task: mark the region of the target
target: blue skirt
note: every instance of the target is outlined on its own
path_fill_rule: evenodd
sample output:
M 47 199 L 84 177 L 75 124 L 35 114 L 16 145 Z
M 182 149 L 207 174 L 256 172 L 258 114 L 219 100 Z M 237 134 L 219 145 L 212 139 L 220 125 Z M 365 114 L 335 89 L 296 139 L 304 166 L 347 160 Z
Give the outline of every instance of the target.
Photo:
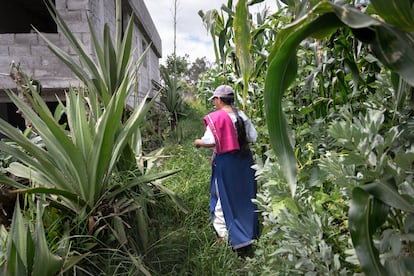
M 257 186 L 255 179 L 255 172 L 251 167 L 253 164 L 253 159 L 251 154 L 246 157 L 242 157 L 239 152 L 233 152 L 231 153 L 219 154 L 215 155 L 212 166 L 212 175 L 210 187 L 211 194 L 210 197 L 210 208 L 211 218 L 214 218 L 214 211 L 218 200 L 217 193 L 217 187 L 220 199 L 230 241 L 233 248 L 237 249 L 248 245 L 258 238 L 258 218 L 257 207 L 251 200 L 256 198 Z

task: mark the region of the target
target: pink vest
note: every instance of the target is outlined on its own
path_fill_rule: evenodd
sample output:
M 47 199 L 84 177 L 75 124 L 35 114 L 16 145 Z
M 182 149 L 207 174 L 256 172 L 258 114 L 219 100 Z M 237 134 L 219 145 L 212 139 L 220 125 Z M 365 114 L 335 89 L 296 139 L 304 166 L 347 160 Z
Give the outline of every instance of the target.
M 208 125 L 213 134 L 215 141 L 215 151 L 217 154 L 224 153 L 240 149 L 238 141 L 237 136 L 236 130 L 230 116 L 226 111 L 222 110 L 218 110 L 211 113 L 204 117 L 204 122 L 207 127 Z

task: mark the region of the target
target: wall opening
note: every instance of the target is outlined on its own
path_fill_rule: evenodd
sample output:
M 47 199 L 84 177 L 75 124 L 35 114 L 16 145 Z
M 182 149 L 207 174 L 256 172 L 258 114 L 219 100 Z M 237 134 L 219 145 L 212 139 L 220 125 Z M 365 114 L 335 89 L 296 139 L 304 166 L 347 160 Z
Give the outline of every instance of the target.
M 13 103 L 7 102 L 9 103 L 0 103 L 0 118 L 1 118 L 6 121 L 11 125 L 23 131 L 26 129 L 25 122 L 23 118 L 20 114 L 17 114 L 17 108 Z M 52 113 L 52 115 L 55 111 L 59 103 L 54 101 L 48 101 L 46 103 L 49 109 Z M 68 127 L 67 124 L 67 120 L 66 113 L 65 115 L 64 113 L 59 122 L 60 125 L 66 124 L 66 128 Z M 0 133 L 0 139 L 5 138 L 7 138 L 5 136 Z M 65 104 L 65 100 L 61 103 Z
M 57 33 L 57 27 L 46 6 L 43 0 L 11 0 L 6 1 L 2 1 L 0 11 L 0 34 L 11 33 L 29 33 L 33 31 L 32 25 L 41 32 L 48 33 Z M 55 6 L 55 0 L 51 1 Z

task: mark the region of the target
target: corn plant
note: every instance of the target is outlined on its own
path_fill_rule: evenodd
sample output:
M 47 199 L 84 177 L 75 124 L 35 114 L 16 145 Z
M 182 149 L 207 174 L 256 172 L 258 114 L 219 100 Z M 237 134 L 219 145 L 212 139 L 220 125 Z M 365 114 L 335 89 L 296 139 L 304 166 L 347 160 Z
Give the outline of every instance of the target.
M 412 73 L 413 67 L 413 16 L 409 1 L 371 1 L 374 12 L 382 17 L 388 24 L 347 5 L 334 4 L 328 1 L 317 2 L 313 1 L 288 1 L 298 18 L 279 32 L 271 54 L 268 59 L 269 67 L 266 78 L 264 101 L 271 144 L 281 165 L 290 188 L 292 196 L 296 195 L 297 181 L 297 163 L 294 150 L 294 144 L 289 133 L 289 124 L 284 114 L 282 100 L 285 92 L 296 78 L 298 64 L 297 49 L 301 42 L 311 36 L 322 38 L 341 28 L 345 28 L 351 30 L 354 36 L 362 42 L 367 44 L 375 57 L 384 65 L 410 85 L 414 85 L 414 81 Z M 412 204 L 403 197 L 400 190 L 392 188 L 394 183 L 399 186 L 398 178 L 392 175 L 391 179 L 379 178 L 368 184 L 353 189 L 353 199 L 350 203 L 349 222 L 353 243 L 363 271 L 368 274 L 378 275 L 391 272 L 389 263 L 384 267 L 372 240 L 372 236 L 377 229 L 384 224 L 386 216 L 392 210 L 396 210 L 409 213 L 413 213 Z M 402 265 L 408 263 L 404 258 L 398 263 Z M 354 77 L 354 85 L 358 85 L 358 78 Z

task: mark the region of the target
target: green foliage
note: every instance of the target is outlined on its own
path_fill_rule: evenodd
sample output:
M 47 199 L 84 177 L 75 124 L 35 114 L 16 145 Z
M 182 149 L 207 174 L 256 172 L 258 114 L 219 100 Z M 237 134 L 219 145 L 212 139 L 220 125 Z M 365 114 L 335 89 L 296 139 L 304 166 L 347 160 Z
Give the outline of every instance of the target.
M 412 247 L 412 241 L 407 241 L 390 246 L 394 249 L 393 254 L 389 254 L 390 248 L 382 246 L 378 248 L 373 243 L 377 240 L 384 244 L 383 239 L 376 229 L 381 228 L 384 234 L 390 231 L 395 234 L 401 235 L 399 239 L 403 241 L 408 229 L 405 225 L 405 221 L 409 222 L 409 218 L 413 212 L 414 193 L 406 191 L 406 186 L 413 186 L 410 182 L 405 182 L 413 175 L 400 160 L 413 160 L 412 152 L 406 147 L 409 143 L 402 134 L 406 130 L 402 125 L 390 127 L 391 118 L 387 118 L 382 110 L 368 110 L 367 114 L 356 116 L 347 112 L 343 112 L 343 119 L 332 123 L 328 131 L 343 149 L 335 153 L 330 153 L 321 161 L 321 169 L 327 172 L 332 181 L 336 182 L 347 188 L 349 196 L 352 190 L 352 199 L 350 203 L 349 224 L 353 242 L 359 248 L 357 252 L 362 268 L 370 273 L 387 273 L 391 275 L 403 271 L 410 271 L 412 268 L 406 264 L 408 258 L 412 260 L 413 256 L 405 256 L 405 252 Z M 404 121 L 408 119 L 404 114 L 400 114 L 400 120 Z M 394 248 L 399 247 L 398 254 Z M 381 266 L 385 262 L 385 267 Z
M 410 228 L 406 226 L 401 230 L 404 221 L 410 222 L 412 209 L 411 144 L 404 134 L 412 133 L 407 115 L 412 113 L 412 84 L 412 35 L 408 30 L 411 9 L 407 7 L 407 1 L 373 1 L 367 10 L 371 14 L 382 14 L 387 23 L 348 5 L 330 1 L 283 1 L 288 7 L 271 16 L 264 17 L 251 29 L 252 47 L 234 60 L 232 55 L 234 47 L 245 47 L 247 42 L 233 39 L 242 35 L 234 25 L 233 1 L 229 1 L 219 12 L 215 10 L 199 13 L 213 38 L 217 62 L 222 68 L 210 74 L 206 84 L 218 82 L 242 83 L 239 60 L 250 57 L 256 61 L 250 79 L 249 99 L 246 105 L 249 114 L 258 124 L 261 145 L 255 146 L 256 151 L 265 162 L 256 166 L 258 178 L 262 184 L 257 201 L 263 215 L 263 236 L 259 242 L 258 254 L 251 267 L 265 267 L 263 274 L 275 271 L 298 274 L 313 273 L 320 274 L 359 273 L 364 270 L 392 274 L 407 273 L 411 269 L 407 264 L 412 256 L 406 253 L 412 248 L 412 242 L 398 235 Z M 351 200 L 353 188 L 359 195 L 365 192 L 375 205 L 390 210 L 386 219 L 370 226 L 370 221 L 375 221 L 376 212 L 368 213 L 361 202 Z M 313 240 L 307 237 L 303 225 L 319 229 L 314 234 L 323 233 L 324 250 L 312 245 Z M 320 251 L 331 252 L 332 263 L 325 263 Z M 397 242 L 387 243 L 382 237 L 391 233 Z M 266 152 L 269 142 L 276 153 L 276 158 Z M 392 70 L 391 79 L 384 72 L 387 68 Z M 335 233 L 330 232 L 332 223 L 339 230 Z M 372 270 L 376 263 L 385 266 Z M 266 120 L 261 119 L 264 105 Z M 267 123 L 268 129 L 261 128 L 261 123 Z M 361 221 L 355 214 L 366 215 Z M 263 55 L 267 60 L 262 63 Z
M 297 76 L 297 49 L 301 42 L 310 36 L 322 38 L 340 27 L 350 28 L 355 36 L 364 43 L 368 43 L 374 55 L 386 66 L 398 74 L 407 82 L 412 85 L 412 74 L 407 73 L 413 66 L 411 49 L 413 49 L 411 34 L 377 20 L 349 6 L 333 4 L 329 2 L 313 3 L 307 1 L 311 10 L 300 9 L 297 20 L 279 32 L 273 50 L 269 58 L 269 66 L 265 86 L 265 104 L 271 143 L 276 153 L 284 171 L 284 175 L 288 182 L 294 196 L 296 189 L 296 173 L 297 169 L 296 158 L 282 103 L 283 96 Z M 358 148 L 353 147 L 344 158 L 348 163 L 354 165 L 358 178 L 361 174 L 363 179 L 356 181 L 356 185 L 366 184 L 365 189 L 373 199 L 372 203 L 381 200 L 380 206 L 394 207 L 398 204 L 397 210 L 410 204 L 404 202 L 403 197 L 397 192 L 392 193 L 385 199 L 385 191 L 390 189 L 384 182 L 385 175 L 393 170 L 387 166 L 389 150 L 395 145 L 385 143 L 389 146 L 378 146 L 385 142 L 396 141 L 398 131 L 392 128 L 389 134 L 385 137 L 378 134 L 378 129 L 384 122 L 378 110 L 364 115 L 359 115 L 373 118 L 367 126 L 357 124 L 363 121 L 368 122 L 367 118 L 356 121 L 353 113 L 349 121 L 351 126 L 345 124 L 339 127 L 346 132 L 352 133 L 352 140 L 338 140 L 338 145 L 344 146 L 343 142 L 351 143 L 358 142 Z M 385 271 L 374 248 L 374 244 L 371 240 L 373 234 L 382 223 L 369 226 L 377 213 L 365 213 L 368 220 L 363 220 L 353 214 L 363 214 L 366 206 L 356 200 L 350 202 L 352 211 L 349 215 L 351 236 L 363 269 L 366 273 L 375 271 L 379 273 Z M 359 78 L 356 65 L 351 59 L 344 59 L 353 73 L 354 87 L 354 92 L 357 91 Z M 357 170 L 360 165 L 366 167 L 364 173 Z M 391 59 L 392 53 L 399 53 L 399 58 Z M 357 129 L 367 129 L 364 134 L 358 133 Z M 394 8 L 402 10 L 402 2 Z M 411 208 L 404 208 L 403 211 L 411 212 Z M 382 6 L 379 1 L 372 1 L 377 5 Z M 391 183 L 401 183 L 393 179 Z M 393 126 L 388 121 L 386 126 Z M 398 229 L 398 224 L 392 226 Z M 360 195 L 359 190 L 354 191 Z M 400 268 L 405 266 L 400 264 Z
M 13 102 L 31 122 L 34 134 L 40 138 L 41 142 L 31 139 L 1 120 L 0 129 L 13 143 L 0 141 L 0 149 L 17 160 L 7 167 L 7 172 L 17 177 L 29 180 L 27 186 L 0 174 L 3 183 L 18 188 L 16 192 L 36 195 L 32 200 L 38 199 L 42 194 L 50 207 L 46 209 L 48 226 L 45 233 L 54 240 L 46 243 L 42 220 L 43 213 L 28 207 L 39 222 L 37 227 L 42 230 L 37 232 L 45 243 L 39 244 L 44 252 L 51 245 L 62 256 L 74 257 L 64 269 L 73 273 L 105 274 L 138 272 L 149 275 L 142 257 L 152 240 L 149 222 L 148 206 L 154 202 L 154 190 L 167 195 L 180 205 L 179 199 L 158 181 L 178 171 L 153 171 L 154 160 L 149 156 L 143 157 L 139 127 L 157 97 L 146 103 L 146 96 L 129 114 L 125 104 L 136 82 L 137 72 L 143 57 L 133 66 L 132 38 L 133 16 L 123 36 L 121 28 L 121 1 L 116 1 L 117 31 L 115 40 L 111 38 L 108 26 L 104 27 L 103 40 L 98 39 L 91 26 L 92 41 L 96 56 L 90 56 L 79 41 L 71 32 L 51 3 L 49 7 L 59 28 L 75 51 L 84 66 L 79 66 L 77 59 L 55 46 L 42 35 L 49 47 L 83 82 L 84 87 L 77 89 L 70 88 L 65 99 L 65 105 L 60 103 L 59 108 L 67 116 L 67 126 L 59 124 L 59 117 L 49 111 L 44 101 L 28 81 L 29 92 L 26 96 L 30 105 L 21 100 L 11 91 L 7 93 Z M 13 265 L 13 252 L 6 257 L 6 265 Z M 42 266 L 43 271 L 56 268 L 51 262 Z M 52 217 L 60 217 L 54 223 L 50 223 Z M 20 223 L 16 231 L 25 231 Z M 155 153 L 152 158 L 161 157 Z M 25 264 L 28 270 L 32 266 Z
M 210 160 L 212 152 L 208 149 L 196 149 L 193 144 L 194 139 L 201 136 L 205 130 L 202 119 L 206 111 L 203 105 L 196 101 L 188 102 L 189 116 L 179 121 L 185 139 L 178 145 L 172 137 L 165 141 L 166 146 L 165 153 L 168 157 L 163 160 L 161 168 L 167 170 L 182 169 L 175 176 L 164 180 L 163 185 L 177 193 L 190 211 L 184 214 L 179 208 L 172 207 L 171 199 L 162 194 L 158 195 L 158 204 L 153 206 L 152 211 L 155 215 L 152 221 L 157 227 L 160 239 L 151 246 L 146 254 L 146 259 L 150 261 L 151 271 L 154 275 L 239 275 L 243 272 L 243 263 L 227 244 L 215 244 L 216 236 L 210 224 L 209 203 L 209 190 L 211 170 Z
M 168 55 L 164 65 L 160 65 L 160 70 L 163 71 L 167 72 L 171 75 L 174 75 L 182 77 L 186 75 L 188 71 L 188 68 L 190 63 L 189 59 L 189 55 L 187 54 L 184 56 L 176 56 L 173 54 L 169 55 Z
M 160 69 L 162 80 L 163 78 L 164 85 L 159 87 L 161 95 L 161 101 L 169 113 L 169 119 L 171 128 L 173 131 L 176 127 L 179 117 L 185 115 L 184 113 L 183 90 L 179 78 L 170 72 L 165 68 Z
M 243 94 L 242 92 L 243 99 L 242 103 L 245 104 L 248 92 L 249 80 L 251 72 L 251 68 L 250 53 L 251 43 L 248 8 L 245 0 L 238 0 L 236 7 L 236 13 L 235 13 L 233 25 L 235 37 L 236 55 L 239 59 L 239 63 L 241 75 L 243 82 Z M 245 110 L 245 108 L 242 109 Z
M 317 177 L 306 180 L 305 174 L 301 179 L 303 184 L 298 189 L 296 200 L 291 199 L 289 188 L 283 180 L 281 168 L 274 160 L 275 156 L 272 151 L 268 151 L 266 160 L 263 164 L 259 158 L 255 166 L 257 178 L 261 186 L 261 191 L 258 195 L 256 202 L 263 217 L 263 226 L 262 235 L 259 240 L 255 258 L 249 263 L 248 268 L 251 272 L 258 267 L 264 267 L 258 271 L 259 275 L 266 275 L 275 271 L 280 271 L 281 275 L 302 274 L 310 273 L 315 275 L 324 274 L 345 274 L 355 271 L 355 265 L 350 261 L 355 254 L 352 250 L 352 245 L 348 242 L 349 238 L 347 227 L 347 196 L 341 191 L 341 187 L 328 183 L 324 183 Z
M 240 0 L 237 4 L 237 11 L 233 7 L 233 1 L 228 1 L 226 5 L 222 5 L 220 10 L 199 11 L 199 14 L 202 19 L 207 31 L 211 34 L 216 55 L 216 68 L 210 69 L 203 79 L 203 89 L 200 94 L 204 97 L 209 95 L 219 84 L 229 84 L 234 88 L 237 96 L 236 100 L 238 105 L 249 115 L 257 114 L 258 122 L 257 127 L 265 126 L 265 122 L 259 118 L 264 118 L 259 114 L 264 113 L 263 108 L 263 86 L 265 73 L 267 69 L 267 57 L 272 45 L 277 31 L 269 27 L 278 22 L 290 21 L 279 11 L 271 16 L 266 8 L 255 14 L 250 14 L 248 8 L 261 1 L 250 1 L 247 3 Z M 237 32 L 233 31 L 237 28 Z M 255 110 L 252 111 L 253 106 Z
M 395 26 L 404 31 L 409 32 L 414 31 L 414 12 L 412 8 L 412 1 L 407 0 L 397 1 L 395 0 L 391 1 L 377 0 L 372 2 L 372 12 L 380 16 L 387 22 Z
M 168 118 L 171 130 L 174 132 L 177 137 L 179 142 L 182 138 L 181 129 L 177 126 L 178 120 L 183 117 L 187 116 L 186 111 L 187 107 L 185 103 L 184 99 L 193 97 L 194 90 L 197 90 L 196 85 L 198 85 L 199 79 L 207 69 L 207 63 L 205 58 L 198 58 L 190 65 L 188 58 L 188 55 L 181 57 L 173 54 L 168 56 L 165 66 L 161 64 L 160 71 L 162 80 L 161 84 L 153 81 L 154 86 L 161 92 L 161 101 L 169 114 Z
M 7 238 L 7 248 L 4 252 L 5 262 L 0 267 L 0 271 L 5 275 L 54 275 L 62 269 L 65 261 L 59 256 L 55 255 L 49 250 L 43 227 L 42 216 L 44 208 L 41 201 L 38 201 L 36 209 L 37 215 L 35 225 L 30 225 L 30 222 L 23 217 L 19 203 L 16 204 L 15 210 L 13 215 L 13 219 L 10 231 Z

